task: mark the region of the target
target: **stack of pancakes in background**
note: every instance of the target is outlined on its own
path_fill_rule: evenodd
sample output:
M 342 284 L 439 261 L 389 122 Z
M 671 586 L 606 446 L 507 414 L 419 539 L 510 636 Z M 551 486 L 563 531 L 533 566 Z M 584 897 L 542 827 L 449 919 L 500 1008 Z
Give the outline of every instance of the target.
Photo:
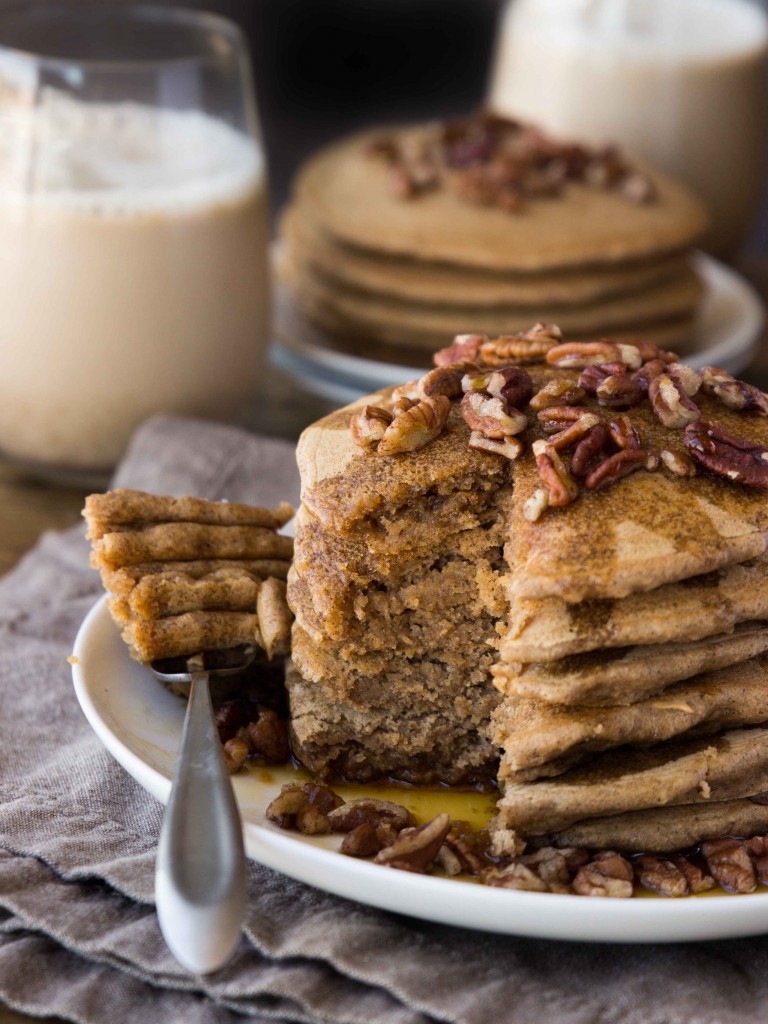
M 257 643 L 269 657 L 287 653 L 291 618 L 285 600 L 285 583 L 294 541 L 276 532 L 293 517 L 293 508 L 285 502 L 274 510 L 190 497 L 178 498 L 151 495 L 138 491 L 122 489 L 89 496 L 83 513 L 92 545 L 91 565 L 99 570 L 110 599 L 109 608 L 133 657 L 142 662 Z
M 690 250 L 707 223 L 701 206 L 682 186 L 615 153 L 555 142 L 528 126 L 481 116 L 458 124 L 432 125 L 383 134 L 368 132 L 329 147 L 312 158 L 298 178 L 294 200 L 284 216 L 278 272 L 285 286 L 277 330 L 289 345 L 303 318 L 320 330 L 314 336 L 330 347 L 393 362 L 429 366 L 432 351 L 455 333 L 515 333 L 536 320 L 556 322 L 571 340 L 609 335 L 679 346 L 688 337 L 702 286 L 692 266 Z
M 501 750 L 499 824 L 540 843 L 603 849 L 677 851 L 707 837 L 763 834 L 768 828 L 768 557 L 765 553 L 768 510 L 764 494 L 704 477 L 670 479 L 661 473 L 641 473 L 531 524 L 521 510 L 539 481 L 534 467 L 524 455 L 515 469 L 515 528 L 510 537 L 509 622 L 494 669 L 496 685 L 505 696 L 494 715 L 494 737 Z M 695 398 L 705 417 L 716 415 L 731 430 L 765 445 L 765 419 L 735 415 L 699 393 Z M 664 443 L 649 409 L 638 407 L 628 415 L 651 448 Z

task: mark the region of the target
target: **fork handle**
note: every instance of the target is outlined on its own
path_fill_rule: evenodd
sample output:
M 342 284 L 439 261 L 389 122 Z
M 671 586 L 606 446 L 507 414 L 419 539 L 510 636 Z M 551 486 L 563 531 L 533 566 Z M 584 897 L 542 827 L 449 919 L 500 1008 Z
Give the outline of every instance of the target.
M 156 861 L 155 894 L 160 928 L 170 951 L 185 968 L 197 974 L 206 974 L 219 968 L 227 962 L 239 940 L 247 896 L 246 869 L 242 824 L 229 777 L 226 771 L 213 717 L 208 672 L 193 672 L 180 750 L 174 773 L 171 792 L 160 835 Z

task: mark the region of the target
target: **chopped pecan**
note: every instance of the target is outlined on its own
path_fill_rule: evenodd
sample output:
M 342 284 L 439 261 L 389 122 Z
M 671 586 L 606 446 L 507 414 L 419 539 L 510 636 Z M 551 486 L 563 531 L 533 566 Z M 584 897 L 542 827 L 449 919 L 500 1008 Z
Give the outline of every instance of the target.
M 694 477 L 697 471 L 695 462 L 684 452 L 675 452 L 668 450 L 662 450 L 660 453 L 660 459 L 664 466 L 674 475 L 680 477 Z
M 223 754 L 225 766 L 229 774 L 233 774 L 239 770 L 245 763 L 250 753 L 250 748 L 248 743 L 243 739 L 239 737 L 233 737 L 225 742 L 223 746 Z
M 523 515 L 525 519 L 531 522 L 537 522 L 549 506 L 549 491 L 544 488 L 539 488 L 535 490 L 534 494 L 523 503 Z
M 422 400 L 411 408 L 395 417 L 386 430 L 377 448 L 379 454 L 389 456 L 421 449 L 439 436 L 447 420 L 451 407 L 451 400 L 442 394 Z
M 411 816 L 407 808 L 393 802 L 371 798 L 361 798 L 348 801 L 331 810 L 329 815 L 331 826 L 334 832 L 344 833 L 352 830 L 364 822 L 368 822 L 377 826 L 388 825 L 398 832 L 411 824 Z
M 482 884 L 489 886 L 526 891 L 543 892 L 549 892 L 549 885 L 540 878 L 534 870 L 517 861 L 500 868 L 486 868 L 480 876 Z
M 450 830 L 451 822 L 449 815 L 444 813 L 419 828 L 403 830 L 392 844 L 379 852 L 375 858 L 376 863 L 407 870 L 422 872 L 432 863 Z
M 257 597 L 256 607 L 259 630 L 267 658 L 284 657 L 290 652 L 290 639 L 293 616 L 287 603 L 285 581 L 270 577 L 261 584 Z
M 764 490 L 768 490 L 768 450 L 733 434 L 719 421 L 708 421 L 702 420 L 687 427 L 683 439 L 686 450 L 695 461 L 711 472 L 734 482 Z
M 371 821 L 364 821 L 358 826 L 347 832 L 341 845 L 340 852 L 348 856 L 361 857 L 371 857 L 395 840 L 395 833 L 382 828 L 377 828 Z
M 527 332 L 513 335 L 504 335 L 484 341 L 480 349 L 481 358 L 488 366 L 501 366 L 508 364 L 526 365 L 543 361 L 547 353 L 562 337 L 560 330 L 555 325 L 537 324 Z
M 570 891 L 571 874 L 567 856 L 559 850 L 553 847 L 544 847 L 532 853 L 520 856 L 520 863 L 535 870 L 537 874 L 548 886 L 551 891 Z
M 746 847 L 752 859 L 758 882 L 763 885 L 768 885 L 768 836 L 756 837 L 747 840 Z
M 589 490 L 600 490 L 612 484 L 623 477 L 641 468 L 645 468 L 645 464 L 650 455 L 649 452 L 639 449 L 626 449 L 609 456 L 590 470 L 585 480 L 585 487 Z
M 393 417 L 389 412 L 377 406 L 367 405 L 362 409 L 352 416 L 350 423 L 351 436 L 355 444 L 361 447 L 375 446 L 382 438 Z
M 741 411 L 755 411 L 763 415 L 768 415 L 768 397 L 756 387 L 743 381 L 736 379 L 725 371 L 716 367 L 708 366 L 701 370 L 701 385 L 704 392 L 717 398 L 730 409 Z
M 643 392 L 628 374 L 618 374 L 609 376 L 602 381 L 598 386 L 595 393 L 599 404 L 608 408 L 623 409 L 629 408 L 641 403 L 645 397 Z
M 545 432 L 550 433 L 558 432 L 577 420 L 584 414 L 584 410 L 577 407 L 563 405 L 565 406 L 557 406 L 547 407 L 537 413 L 538 420 Z
M 631 864 L 616 852 L 606 851 L 597 855 L 592 862 L 580 868 L 573 881 L 573 889 L 579 895 L 628 898 L 633 895 L 633 872 Z
M 466 393 L 461 403 L 461 414 L 471 430 L 478 431 L 487 437 L 499 439 L 518 434 L 527 426 L 527 417 L 520 411 L 508 408 L 503 400 L 478 392 L 471 391 Z
M 689 893 L 693 895 L 712 889 L 716 884 L 711 875 L 707 874 L 699 867 L 686 858 L 682 857 L 677 857 L 672 859 L 675 865 L 685 877 L 688 887 Z
M 572 475 L 579 477 L 586 476 L 596 459 L 604 453 L 609 441 L 609 431 L 604 422 L 598 422 L 578 444 L 573 454 L 570 467 Z
M 626 364 L 630 369 L 638 369 L 641 364 L 640 353 L 635 346 L 605 340 L 596 342 L 571 342 L 553 347 L 548 351 L 546 359 L 549 364 L 559 367 L 579 368 L 616 361 Z
M 444 395 L 450 399 L 462 396 L 462 378 L 466 374 L 479 369 L 476 363 L 469 361 L 460 361 L 439 366 L 425 374 L 418 382 L 420 397 L 426 398 L 438 395 Z
M 666 368 L 666 372 L 676 381 L 680 384 L 685 392 L 689 397 L 693 397 L 699 390 L 701 386 L 701 376 L 694 368 L 682 363 L 669 363 Z
M 315 806 L 324 813 L 329 814 L 336 808 L 340 807 L 344 802 L 340 796 L 327 786 L 313 782 L 302 785 L 302 790 L 306 795 L 309 803 Z
M 295 816 L 295 828 L 301 833 L 306 835 L 323 834 L 327 834 L 330 830 L 330 826 L 328 816 L 318 807 L 308 802 L 305 806 L 299 809 Z
M 582 440 L 592 429 L 601 423 L 600 417 L 592 413 L 584 412 L 577 420 L 562 430 L 550 436 L 546 443 L 559 452 Z
M 609 422 L 608 429 L 611 438 L 618 448 L 623 450 L 630 449 L 641 449 L 641 444 L 640 437 L 637 431 L 627 416 L 620 415 Z
M 460 859 L 452 849 L 445 843 L 442 844 L 435 858 L 435 863 L 440 866 L 448 877 L 455 877 L 461 873 L 463 869 Z
M 625 364 L 621 362 L 607 362 L 609 363 L 597 364 L 588 366 L 583 369 L 579 377 L 579 386 L 583 388 L 586 392 L 593 395 L 596 394 L 598 387 L 608 378 L 612 376 L 621 376 L 627 373 L 627 368 Z
M 461 870 L 477 876 L 486 865 L 486 863 L 474 847 L 476 840 L 472 841 L 473 837 L 460 830 L 459 823 L 454 822 L 443 844 L 443 849 L 448 848 L 458 860 L 461 866 Z
M 744 843 L 741 839 L 724 838 L 703 842 L 701 850 L 705 858 L 710 872 L 721 887 L 731 892 L 750 893 L 756 889 L 757 885 L 755 870 Z
M 289 829 L 294 827 L 296 814 L 309 803 L 308 796 L 299 785 L 292 783 L 282 787 L 280 794 L 269 803 L 265 813 L 268 820 L 276 824 L 283 829 Z
M 488 438 L 479 431 L 473 430 L 470 435 L 468 446 L 474 450 L 483 451 L 499 455 L 513 461 L 518 458 L 523 450 L 523 444 L 515 437 L 505 437 L 501 439 Z
M 486 390 L 491 396 L 499 398 L 507 402 L 509 406 L 520 408 L 527 403 L 533 393 L 533 385 L 530 375 L 523 368 L 512 366 L 499 368 L 488 375 Z
M 667 372 L 667 364 L 661 359 L 655 359 L 646 363 L 632 375 L 632 380 L 643 393 L 647 393 L 651 380 L 662 374 Z
M 659 470 L 661 466 L 661 455 L 655 452 L 649 452 L 647 456 L 644 466 L 647 472 L 655 472 Z
M 544 409 L 550 406 L 555 406 L 563 404 L 572 406 L 582 404 L 586 398 L 586 391 L 578 384 L 571 380 L 563 378 L 558 378 L 551 381 L 539 390 L 530 400 L 530 407 L 537 411 Z
M 517 856 L 523 852 L 526 846 L 526 842 L 514 829 L 499 827 L 494 827 L 491 833 L 488 852 L 492 858 L 507 858 Z M 497 824 L 499 819 L 493 819 L 491 825 Z
M 287 723 L 272 710 L 266 709 L 260 711 L 257 719 L 249 724 L 247 728 L 248 736 L 255 756 L 262 760 L 267 764 L 282 764 L 288 761 L 290 757 L 290 748 Z
M 487 336 L 478 334 L 456 335 L 451 345 L 435 353 L 433 357 L 433 362 L 438 367 L 462 361 L 469 361 L 476 362 L 480 354 L 481 345 L 487 341 Z
M 700 412 L 698 408 L 686 394 L 681 384 L 667 372 L 652 379 L 649 385 L 648 394 L 655 414 L 664 426 L 671 429 L 680 429 L 700 418 Z
M 667 897 L 680 897 L 688 894 L 689 888 L 686 876 L 672 860 L 660 859 L 651 855 L 641 855 L 634 862 L 637 879 L 643 887 Z
M 219 738 L 222 744 L 237 735 L 240 729 L 247 725 L 251 712 L 251 705 L 243 699 L 233 699 L 225 702 L 215 708 L 214 716 Z
M 563 507 L 573 502 L 578 497 L 579 491 L 578 485 L 568 471 L 556 450 L 545 441 L 541 440 L 533 443 L 533 450 L 539 475 L 549 495 L 549 506 L 554 507 Z

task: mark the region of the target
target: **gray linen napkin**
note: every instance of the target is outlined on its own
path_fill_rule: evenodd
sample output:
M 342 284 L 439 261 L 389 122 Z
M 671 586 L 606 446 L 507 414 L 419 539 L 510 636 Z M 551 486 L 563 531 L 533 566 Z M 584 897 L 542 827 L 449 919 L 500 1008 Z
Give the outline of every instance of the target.
M 164 947 L 153 908 L 153 860 L 162 809 L 105 753 L 75 703 L 67 660 L 77 626 L 100 593 L 100 582 L 87 563 L 87 546 L 79 529 L 48 536 L 0 583 L 0 1000 L 27 1012 L 95 1024 L 142 1020 L 210 1024 L 240 1019 L 327 1024 L 426 1024 L 430 1022 L 536 1024 L 548 1019 L 564 1024 L 711 1024 L 764 1018 L 768 987 L 768 939 L 671 946 L 594 946 L 498 937 L 411 920 L 339 899 L 252 864 L 247 929 L 232 963 L 214 977 L 198 978 L 180 968 Z M 138 433 L 115 479 L 116 485 L 268 504 L 297 499 L 298 483 L 290 445 L 195 421 L 163 417 L 151 421 Z

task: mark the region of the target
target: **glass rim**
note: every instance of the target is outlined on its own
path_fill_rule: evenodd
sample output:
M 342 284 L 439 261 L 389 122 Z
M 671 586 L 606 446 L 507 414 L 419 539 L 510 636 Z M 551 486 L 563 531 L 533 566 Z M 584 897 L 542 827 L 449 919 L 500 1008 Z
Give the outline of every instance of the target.
M 26 18 L 29 22 L 53 14 L 56 20 L 73 21 L 91 12 L 113 20 L 148 24 L 183 25 L 211 35 L 216 34 L 227 39 L 235 47 L 235 57 L 239 59 L 248 54 L 247 40 L 243 31 L 237 23 L 227 17 L 207 10 L 184 7 L 168 7 L 150 3 L 129 4 L 101 3 L 96 0 L 82 0 L 62 6 L 51 1 L 31 4 L 20 1 L 0 10 L 0 55 L 7 54 L 52 67 L 75 67 L 105 71 L 149 70 L 186 64 L 202 64 L 216 59 L 216 55 L 210 52 L 180 56 L 138 58 L 109 58 L 69 57 L 40 53 L 33 49 L 7 44 L 2 41 L 3 22 L 14 17 Z

